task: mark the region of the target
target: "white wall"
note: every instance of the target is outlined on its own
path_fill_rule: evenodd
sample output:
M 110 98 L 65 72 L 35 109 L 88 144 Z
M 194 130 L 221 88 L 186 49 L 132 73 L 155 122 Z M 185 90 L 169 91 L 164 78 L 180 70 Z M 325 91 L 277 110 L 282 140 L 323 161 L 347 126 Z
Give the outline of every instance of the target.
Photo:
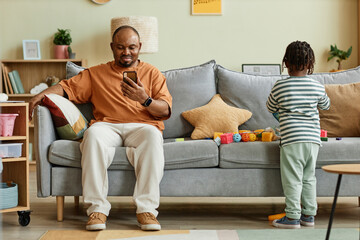
M 88 0 L 0 0 L 0 59 L 22 59 L 22 39 L 40 39 L 42 59 L 53 58 L 53 35 L 58 28 L 70 28 L 73 39 L 72 47 L 78 58 L 87 58 L 89 67 L 113 59 L 109 45 L 110 39 L 110 21 L 112 17 L 141 15 L 146 16 L 157 16 L 159 23 L 159 52 L 154 54 L 144 54 L 140 58 L 153 64 L 161 70 L 196 65 L 214 59 L 220 64 L 229 69 L 240 71 L 242 63 L 281 63 L 286 46 L 294 40 L 304 40 L 310 43 L 315 52 L 317 62 L 315 66 L 315 72 L 326 72 L 336 67 L 336 61 L 327 62 L 327 55 L 331 44 L 337 44 L 339 48 L 344 50 L 353 45 L 353 52 L 349 60 L 343 64 L 343 68 L 351 68 L 357 66 L 358 60 L 358 33 L 357 0 L 223 0 L 223 16 L 191 16 L 191 0 L 113 0 L 109 3 L 104 5 L 97 5 Z

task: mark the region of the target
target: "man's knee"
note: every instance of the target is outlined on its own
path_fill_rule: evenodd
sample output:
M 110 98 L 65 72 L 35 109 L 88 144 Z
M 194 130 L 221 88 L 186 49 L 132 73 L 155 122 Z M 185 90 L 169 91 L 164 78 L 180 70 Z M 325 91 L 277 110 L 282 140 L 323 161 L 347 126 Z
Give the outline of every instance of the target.
M 143 139 L 149 141 L 147 142 L 162 143 L 163 139 L 161 132 L 155 127 L 151 125 L 147 125 L 149 126 L 145 126 L 142 130 L 142 136 L 145 138 Z

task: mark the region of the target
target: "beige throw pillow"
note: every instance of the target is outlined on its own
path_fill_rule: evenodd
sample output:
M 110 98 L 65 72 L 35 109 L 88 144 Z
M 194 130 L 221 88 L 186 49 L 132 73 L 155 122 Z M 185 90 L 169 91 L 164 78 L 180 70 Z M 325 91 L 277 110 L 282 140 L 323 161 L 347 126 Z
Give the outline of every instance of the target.
M 343 84 L 333 84 L 325 85 L 326 92 L 330 99 L 331 104 L 329 110 L 319 110 L 320 116 L 320 121 L 321 129 L 328 130 L 328 137 L 360 137 L 360 82 L 357 83 Z
M 227 105 L 222 99 L 218 93 L 211 100 L 208 104 L 188 111 L 183 112 L 182 115 L 187 121 L 195 127 L 195 128 L 191 135 L 191 138 L 194 139 L 213 138 L 215 132 L 233 132 L 238 131 L 238 126 L 242 124 L 248 120 L 252 116 L 251 112 L 247 110 L 234 107 Z

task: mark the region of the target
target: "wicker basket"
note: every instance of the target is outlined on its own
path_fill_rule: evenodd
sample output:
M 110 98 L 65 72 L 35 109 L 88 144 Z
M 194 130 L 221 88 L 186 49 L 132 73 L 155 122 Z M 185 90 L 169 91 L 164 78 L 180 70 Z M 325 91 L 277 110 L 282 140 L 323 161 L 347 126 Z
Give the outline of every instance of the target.
M 135 28 L 139 32 L 140 38 L 140 42 L 142 42 L 142 46 L 140 52 L 143 53 L 151 53 L 158 52 L 158 23 L 156 17 L 142 16 L 131 16 L 127 17 L 117 17 L 111 19 L 111 38 L 117 28 L 124 25 L 128 25 Z
M 10 184 L 5 183 L 1 183 L 0 188 L 0 209 L 6 209 L 16 207 L 18 204 L 18 188 L 17 184 L 13 183 L 8 183 Z

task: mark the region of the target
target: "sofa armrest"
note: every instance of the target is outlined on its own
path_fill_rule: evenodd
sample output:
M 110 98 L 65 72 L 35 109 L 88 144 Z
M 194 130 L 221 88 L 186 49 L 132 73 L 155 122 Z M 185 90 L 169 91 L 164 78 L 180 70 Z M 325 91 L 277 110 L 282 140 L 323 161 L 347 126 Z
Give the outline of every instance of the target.
M 36 161 L 37 175 L 37 197 L 47 197 L 51 195 L 51 164 L 48 160 L 48 152 L 49 148 L 53 141 L 57 138 L 50 112 L 46 107 L 42 106 L 37 106 L 34 111 L 34 141 Z

